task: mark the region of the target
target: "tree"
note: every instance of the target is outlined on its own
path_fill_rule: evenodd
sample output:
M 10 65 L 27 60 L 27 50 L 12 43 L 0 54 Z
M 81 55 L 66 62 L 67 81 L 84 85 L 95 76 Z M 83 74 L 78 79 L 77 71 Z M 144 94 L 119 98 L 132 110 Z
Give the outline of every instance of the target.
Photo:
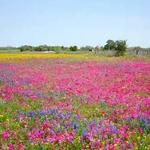
M 104 50 L 114 50 L 116 46 L 116 45 L 115 41 L 111 40 L 108 40 L 106 43 L 105 47 L 104 45 Z
M 78 47 L 76 46 L 72 46 L 68 49 L 70 49 L 70 51 L 77 51 L 78 49 Z
M 84 46 L 86 47 L 81 47 L 80 50 L 83 51 L 91 51 L 95 48 L 91 46 Z
M 116 52 L 116 56 L 123 56 L 126 51 L 127 47 L 127 44 L 125 40 L 119 40 L 115 42 L 115 46 L 116 44 L 115 48 Z
M 61 46 L 61 49 L 64 50 L 66 48 L 63 46 Z
M 26 51 L 32 51 L 33 49 L 33 47 L 28 45 L 23 45 L 25 46 L 22 46 L 19 48 L 21 52 Z
M 34 47 L 34 51 L 41 51 L 41 48 L 39 46 L 35 46 L 37 47 Z
M 34 47 L 34 50 L 37 51 L 50 51 L 50 46 L 45 45 L 42 45 Z
M 125 40 L 119 40 L 115 41 L 111 40 L 108 40 L 106 43 L 105 47 L 104 45 L 104 50 L 115 50 L 116 52 L 116 54 L 114 55 L 119 56 L 123 56 L 126 51 L 127 47 L 127 44 Z

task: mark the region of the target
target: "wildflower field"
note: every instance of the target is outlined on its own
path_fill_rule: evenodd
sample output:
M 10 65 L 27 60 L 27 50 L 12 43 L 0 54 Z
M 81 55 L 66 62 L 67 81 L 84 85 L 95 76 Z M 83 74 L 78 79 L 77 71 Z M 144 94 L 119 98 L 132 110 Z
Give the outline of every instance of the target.
M 105 150 L 125 150 L 129 149 L 138 150 L 146 150 L 150 149 L 150 62 L 143 58 L 134 58 L 130 59 L 120 58 L 100 58 L 84 54 L 11 54 L 0 54 L 0 149 L 5 150 L 64 150 L 88 150 L 92 149 Z

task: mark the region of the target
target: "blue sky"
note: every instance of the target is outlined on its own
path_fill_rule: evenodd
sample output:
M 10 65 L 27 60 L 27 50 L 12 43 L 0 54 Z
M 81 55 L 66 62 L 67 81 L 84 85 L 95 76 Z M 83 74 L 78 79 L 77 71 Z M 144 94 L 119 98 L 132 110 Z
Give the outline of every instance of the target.
M 105 40 L 112 39 L 116 40 L 120 39 L 124 39 L 128 41 L 128 45 L 131 46 L 139 45 L 145 47 L 150 47 L 150 0 L 0 0 L 0 46 L 19 46 L 25 44 L 38 45 L 42 44 L 55 45 L 76 45 L 80 46 L 89 45 L 93 45 L 93 46 L 105 44 Z

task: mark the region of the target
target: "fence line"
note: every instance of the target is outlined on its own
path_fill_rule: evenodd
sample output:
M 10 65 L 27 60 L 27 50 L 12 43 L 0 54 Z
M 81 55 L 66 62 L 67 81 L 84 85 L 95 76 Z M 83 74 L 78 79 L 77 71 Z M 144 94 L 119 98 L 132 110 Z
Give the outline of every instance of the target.
M 129 54 L 140 55 L 150 55 L 150 49 L 146 50 L 127 50 L 128 55 Z
M 136 55 L 144 55 L 142 56 L 146 55 L 150 55 L 150 49 L 146 49 L 148 50 L 127 50 L 126 52 L 127 54 Z M 110 50 L 95 50 L 97 51 L 93 50 L 92 51 L 93 53 L 102 55 L 106 55 L 111 56 L 115 55 L 116 51 Z

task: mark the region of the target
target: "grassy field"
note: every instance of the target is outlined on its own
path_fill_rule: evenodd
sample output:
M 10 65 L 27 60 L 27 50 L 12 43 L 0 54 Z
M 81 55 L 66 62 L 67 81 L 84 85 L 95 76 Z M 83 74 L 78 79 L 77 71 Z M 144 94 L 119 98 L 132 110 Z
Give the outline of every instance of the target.
M 35 53 L 31 54 L 27 53 L 0 53 L 0 149 L 19 150 L 48 150 L 52 149 L 65 150 L 88 150 L 93 149 L 120 150 L 133 149 L 146 150 L 150 149 L 150 109 L 150 63 L 148 59 L 143 57 L 128 56 L 122 57 L 103 57 L 92 54 L 47 54 Z

